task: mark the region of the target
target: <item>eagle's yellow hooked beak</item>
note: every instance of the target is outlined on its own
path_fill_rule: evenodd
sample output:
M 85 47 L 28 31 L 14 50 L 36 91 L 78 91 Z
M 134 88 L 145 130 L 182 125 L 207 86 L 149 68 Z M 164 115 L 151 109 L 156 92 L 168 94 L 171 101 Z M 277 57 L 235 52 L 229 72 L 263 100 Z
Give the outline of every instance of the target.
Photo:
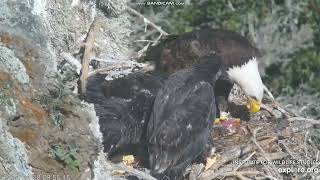
M 251 113 L 256 113 L 260 111 L 261 103 L 261 102 L 251 97 L 248 97 L 248 99 L 247 106 Z

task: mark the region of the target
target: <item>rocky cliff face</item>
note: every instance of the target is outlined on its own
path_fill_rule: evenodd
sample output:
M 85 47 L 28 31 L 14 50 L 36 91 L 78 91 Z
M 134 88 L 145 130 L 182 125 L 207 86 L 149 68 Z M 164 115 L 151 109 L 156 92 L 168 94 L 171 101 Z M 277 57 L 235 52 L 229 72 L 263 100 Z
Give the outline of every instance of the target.
M 64 61 L 65 54 L 74 54 L 78 52 L 94 17 L 100 16 L 104 23 L 99 30 L 104 33 L 99 33 L 95 54 L 96 58 L 115 57 L 126 58 L 128 53 L 126 36 L 130 33 L 127 27 L 128 23 L 122 12 L 124 8 L 125 1 L 110 1 L 48 0 L 1 0 L 0 5 L 0 164 L 0 177 L 9 177 L 54 176 L 75 179 L 106 179 L 110 178 L 107 165 L 101 152 L 101 146 L 99 128 L 93 107 L 80 101 L 75 95 L 64 86 L 66 75 L 59 72 L 57 67 Z M 97 9 L 97 5 L 108 13 L 104 14 Z

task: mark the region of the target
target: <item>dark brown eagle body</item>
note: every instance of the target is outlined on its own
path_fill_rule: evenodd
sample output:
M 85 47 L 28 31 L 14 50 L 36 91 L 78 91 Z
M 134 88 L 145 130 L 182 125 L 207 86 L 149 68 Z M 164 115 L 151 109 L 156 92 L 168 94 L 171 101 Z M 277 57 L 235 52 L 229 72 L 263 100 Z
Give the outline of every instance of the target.
M 182 177 L 182 172 L 197 156 L 205 151 L 205 147 L 209 144 L 208 138 L 210 129 L 210 121 L 219 116 L 218 109 L 212 106 L 218 105 L 215 99 L 219 95 L 227 98 L 232 87 L 233 83 L 226 71 L 230 68 L 239 66 L 241 74 L 245 74 L 247 69 L 252 72 L 247 74 L 243 87 L 251 87 L 257 83 L 260 77 L 256 80 L 249 79 L 252 73 L 257 76 L 255 62 L 246 69 L 247 62 L 254 57 L 259 57 L 260 53 L 250 42 L 240 35 L 229 31 L 221 30 L 212 30 L 206 29 L 169 37 L 147 51 L 146 60 L 155 62 L 156 67 L 152 75 L 140 73 L 134 73 L 108 82 L 104 80 L 104 76 L 96 76 L 89 79 L 88 88 L 86 96 L 87 101 L 94 103 L 103 136 L 104 151 L 109 153 L 109 157 L 127 154 L 139 154 L 138 150 L 145 148 L 141 155 L 149 159 L 151 170 L 153 174 L 169 176 L 173 179 Z M 205 72 L 194 71 L 195 64 L 207 65 L 212 69 L 204 68 Z M 210 81 L 213 74 L 216 78 L 218 67 L 221 72 L 218 81 Z M 167 79 L 172 72 L 174 74 Z M 243 64 L 245 68 L 240 68 Z
M 199 63 L 200 58 L 209 54 L 216 54 L 220 56 L 222 60 L 222 68 L 226 68 L 234 66 L 239 66 L 247 62 L 251 57 L 260 57 L 260 53 L 258 49 L 252 46 L 250 42 L 244 37 L 234 32 L 225 30 L 219 30 L 203 29 L 179 35 L 170 35 L 156 46 L 151 46 L 146 53 L 145 61 L 154 61 L 156 65 L 155 71 L 163 73 L 168 73 L 170 74 L 177 71 L 177 70 L 192 66 L 194 64 Z
M 183 172 L 187 166 L 191 164 L 194 160 L 208 149 L 207 147 L 210 143 L 210 134 L 212 125 L 212 121 L 216 116 L 214 90 L 215 82 L 218 77 L 221 66 L 220 58 L 217 56 L 207 56 L 202 58 L 203 61 L 198 65 L 186 69 L 180 70 L 173 74 L 168 78 L 160 89 L 156 97 L 148 126 L 147 135 L 148 143 L 149 157 L 152 174 L 161 179 L 166 176 L 172 179 L 181 179 L 183 176 Z
M 177 70 L 189 67 L 200 62 L 202 57 L 212 53 L 219 55 L 222 60 L 222 73 L 216 83 L 215 90 L 215 97 L 222 96 L 227 99 L 233 86 L 233 82 L 228 77 L 226 73 L 227 69 L 231 67 L 243 65 L 253 57 L 260 57 L 261 55 L 258 49 L 251 45 L 251 43 L 244 37 L 234 32 L 226 30 L 220 30 L 204 29 L 178 35 L 170 35 L 156 46 L 151 46 L 146 53 L 145 61 L 151 61 L 155 62 L 155 69 L 154 71 L 160 74 L 170 74 L 177 71 Z M 220 114 L 219 109 L 217 114 Z
M 151 113 L 154 100 L 157 93 L 163 82 L 163 78 L 159 76 L 154 76 L 150 74 L 135 73 L 110 81 L 105 81 L 105 75 L 101 75 L 99 74 L 89 78 L 88 83 L 87 90 L 85 98 L 87 102 L 94 103 L 96 113 L 99 118 L 100 129 L 103 135 L 103 139 L 104 151 L 107 152 L 110 159 L 115 159 L 124 154 L 141 154 L 145 155 L 147 153 L 145 139 L 146 127 Z

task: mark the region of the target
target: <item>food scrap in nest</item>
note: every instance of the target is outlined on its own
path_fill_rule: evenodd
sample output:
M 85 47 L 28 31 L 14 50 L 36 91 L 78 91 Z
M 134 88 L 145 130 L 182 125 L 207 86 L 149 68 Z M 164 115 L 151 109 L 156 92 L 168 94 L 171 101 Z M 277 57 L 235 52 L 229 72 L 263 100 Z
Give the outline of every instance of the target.
M 214 128 L 220 128 L 227 132 L 227 134 L 233 134 L 237 132 L 241 127 L 241 120 L 239 118 L 235 118 L 231 117 L 229 113 L 223 112 L 221 112 L 221 114 L 220 118 L 216 118 L 214 121 Z

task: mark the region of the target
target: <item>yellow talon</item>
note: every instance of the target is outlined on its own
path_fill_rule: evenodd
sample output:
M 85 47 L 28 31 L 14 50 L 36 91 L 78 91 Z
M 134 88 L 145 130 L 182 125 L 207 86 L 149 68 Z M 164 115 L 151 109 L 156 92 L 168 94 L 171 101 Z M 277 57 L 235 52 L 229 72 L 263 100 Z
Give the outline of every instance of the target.
M 135 163 L 135 159 L 133 155 L 127 155 L 122 157 L 122 162 L 127 166 L 131 166 L 132 167 Z
M 221 121 L 227 121 L 229 117 L 228 118 L 229 114 L 228 113 L 222 112 L 219 118 L 215 118 L 214 122 L 213 120 L 214 125 L 217 125 L 221 123 Z
M 219 118 L 215 118 L 214 122 L 213 120 L 214 125 L 217 125 L 221 123 Z

